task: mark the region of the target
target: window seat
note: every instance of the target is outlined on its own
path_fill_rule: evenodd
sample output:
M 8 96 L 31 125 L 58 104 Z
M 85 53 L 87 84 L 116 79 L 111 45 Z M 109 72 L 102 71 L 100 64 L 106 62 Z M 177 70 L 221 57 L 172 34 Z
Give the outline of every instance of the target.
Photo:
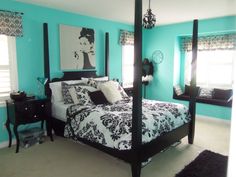
M 196 102 L 201 103 L 216 105 L 228 107 L 232 107 L 232 94 L 228 99 L 218 98 L 206 98 L 197 96 L 196 98 Z M 175 89 L 173 92 L 173 99 L 182 100 L 189 101 L 190 97 L 189 94 L 184 93 L 178 96 L 175 92 Z

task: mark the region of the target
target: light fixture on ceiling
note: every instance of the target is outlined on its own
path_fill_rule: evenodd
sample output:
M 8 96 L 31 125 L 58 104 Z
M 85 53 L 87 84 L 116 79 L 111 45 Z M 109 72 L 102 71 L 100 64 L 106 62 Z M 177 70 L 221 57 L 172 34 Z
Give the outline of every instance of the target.
M 151 9 L 150 6 L 150 0 L 149 1 L 149 8 L 147 10 L 146 14 L 144 14 L 143 23 L 143 27 L 147 29 L 150 29 L 154 27 L 156 22 L 156 18 L 154 14 L 153 14 Z

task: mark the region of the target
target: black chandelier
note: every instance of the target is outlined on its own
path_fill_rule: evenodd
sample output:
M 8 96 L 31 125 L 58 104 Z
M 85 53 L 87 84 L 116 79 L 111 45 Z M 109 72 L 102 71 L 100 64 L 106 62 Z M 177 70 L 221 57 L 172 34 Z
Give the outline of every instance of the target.
M 146 14 L 144 14 L 143 23 L 143 27 L 147 29 L 150 29 L 154 27 L 156 22 L 156 18 L 154 14 L 153 14 L 151 9 L 150 6 L 150 0 L 149 1 L 149 8 L 147 10 Z

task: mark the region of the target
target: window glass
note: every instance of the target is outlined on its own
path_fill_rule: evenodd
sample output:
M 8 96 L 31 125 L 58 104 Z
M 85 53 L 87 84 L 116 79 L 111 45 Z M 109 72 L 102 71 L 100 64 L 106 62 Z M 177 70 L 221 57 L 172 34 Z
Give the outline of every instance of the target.
M 201 87 L 218 88 L 232 88 L 233 80 L 234 80 L 233 76 L 234 68 L 234 60 L 233 58 L 236 53 L 234 50 L 218 50 L 214 51 L 200 51 L 198 52 L 197 65 L 197 85 Z M 185 84 L 190 84 L 191 76 L 191 68 L 192 52 L 188 52 L 186 53 L 185 66 Z
M 18 83 L 17 80 L 17 76 L 16 57 L 15 41 L 15 37 L 9 37 L 4 35 L 0 35 L 0 84 L 0 102 L 4 101 L 5 99 L 9 98 L 9 93 L 13 90 L 17 90 Z
M 134 70 L 134 46 L 132 45 L 123 45 L 122 48 L 122 77 L 123 87 L 131 87 L 133 86 Z

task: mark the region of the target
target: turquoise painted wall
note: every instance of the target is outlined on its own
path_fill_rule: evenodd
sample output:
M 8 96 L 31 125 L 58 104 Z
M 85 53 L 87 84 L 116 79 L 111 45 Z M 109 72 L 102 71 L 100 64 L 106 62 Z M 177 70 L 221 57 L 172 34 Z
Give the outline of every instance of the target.
M 118 43 L 119 31 L 120 29 L 133 30 L 133 26 L 115 22 L 80 15 L 38 6 L 26 4 L 9 0 L 1 0 L 1 9 L 23 12 L 23 20 L 24 36 L 20 38 L 17 38 L 16 44 L 17 50 L 18 76 L 20 90 L 24 90 L 28 93 L 37 94 L 37 83 L 36 78 L 42 76 L 43 76 L 43 23 L 48 23 L 49 33 L 50 61 L 51 77 L 59 77 L 63 74 L 60 69 L 60 55 L 59 32 L 59 24 L 64 24 L 74 26 L 93 28 L 95 30 L 96 60 L 96 64 L 97 74 L 101 75 L 104 74 L 104 70 L 105 32 L 109 32 L 110 36 L 110 71 L 112 71 L 110 74 L 111 78 L 117 78 L 121 79 L 121 56 L 122 58 L 121 47 Z M 7 140 L 8 137 L 4 128 L 3 125 L 6 119 L 6 112 L 5 107 L 0 107 L 0 143 Z
M 172 99 L 173 93 L 173 86 L 177 79 L 182 79 L 177 77 L 174 72 L 175 69 L 174 64 L 176 63 L 181 66 L 181 62 L 175 61 L 180 53 L 178 54 L 176 45 L 178 44 L 178 36 L 191 35 L 192 31 L 192 22 L 185 22 L 187 23 L 182 23 L 162 26 L 158 26 L 151 30 L 144 30 L 143 39 L 143 57 L 147 57 L 150 58 L 154 50 L 161 50 L 164 54 L 164 61 L 160 65 L 153 67 L 155 68 L 154 79 L 148 87 L 147 90 L 147 97 L 151 99 L 156 99 L 165 101 L 178 102 L 183 103 L 187 105 L 187 102 L 179 101 Z M 199 34 L 203 34 L 234 31 L 236 30 L 236 16 L 225 17 L 205 20 L 199 20 Z M 204 104 L 197 104 L 197 114 L 225 119 L 231 119 L 231 108 L 229 108 Z

